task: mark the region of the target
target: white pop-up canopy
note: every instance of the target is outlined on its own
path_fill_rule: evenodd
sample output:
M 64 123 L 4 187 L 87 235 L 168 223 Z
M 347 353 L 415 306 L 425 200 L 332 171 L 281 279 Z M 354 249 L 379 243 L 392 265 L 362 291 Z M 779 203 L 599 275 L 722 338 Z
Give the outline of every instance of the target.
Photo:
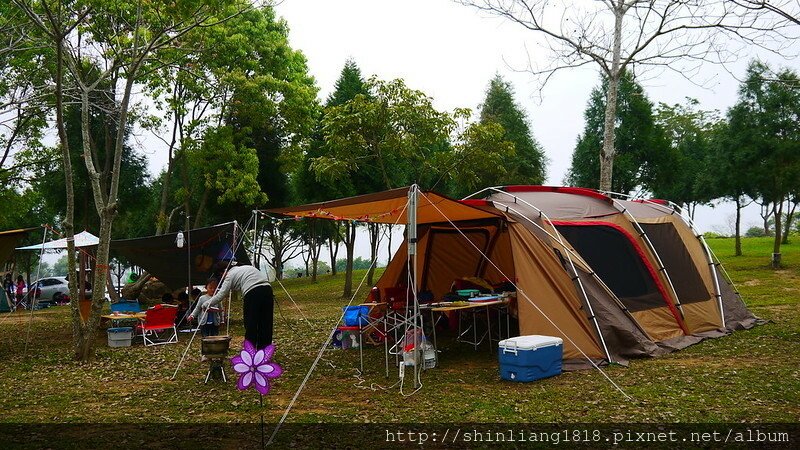
M 67 248 L 67 238 L 64 238 L 56 240 L 50 241 L 43 244 L 36 244 L 28 246 L 16 248 L 16 250 L 58 250 Z M 99 238 L 84 230 L 83 232 L 79 233 L 74 236 L 75 247 L 86 247 L 97 246 L 99 242 Z

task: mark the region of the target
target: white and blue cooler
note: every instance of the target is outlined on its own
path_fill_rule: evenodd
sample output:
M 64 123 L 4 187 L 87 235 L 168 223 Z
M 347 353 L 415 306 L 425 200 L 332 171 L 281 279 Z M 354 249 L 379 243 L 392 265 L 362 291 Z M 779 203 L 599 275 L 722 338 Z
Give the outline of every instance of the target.
M 553 376 L 560 375 L 562 368 L 563 346 L 563 340 L 557 337 L 536 335 L 514 337 L 500 341 L 498 351 L 499 355 L 500 375 L 502 379 L 521 382 L 527 382 Z

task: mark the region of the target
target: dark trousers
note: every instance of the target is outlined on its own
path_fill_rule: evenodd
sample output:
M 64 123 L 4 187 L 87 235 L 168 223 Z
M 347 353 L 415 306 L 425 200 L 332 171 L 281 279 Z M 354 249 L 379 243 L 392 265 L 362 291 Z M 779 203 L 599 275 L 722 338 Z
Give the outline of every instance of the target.
M 273 322 L 274 300 L 273 290 L 271 286 L 258 286 L 250 291 L 244 296 L 243 303 L 243 318 L 245 330 L 245 338 L 255 345 L 256 349 L 261 349 L 272 343 L 273 331 Z
M 214 336 L 218 336 L 219 327 L 218 325 L 211 323 L 210 324 L 206 324 L 201 326 L 201 333 L 202 337 Z

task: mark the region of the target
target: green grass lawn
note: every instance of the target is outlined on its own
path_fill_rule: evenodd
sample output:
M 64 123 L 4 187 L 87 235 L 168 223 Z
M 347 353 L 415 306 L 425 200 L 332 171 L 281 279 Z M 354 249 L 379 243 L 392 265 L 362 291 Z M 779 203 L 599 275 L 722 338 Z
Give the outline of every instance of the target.
M 733 240 L 712 238 L 709 243 L 719 255 L 753 312 L 772 323 L 718 339 L 707 341 L 665 357 L 632 361 L 629 367 L 609 367 L 605 371 L 633 400 L 626 400 L 597 371 L 583 370 L 528 384 L 500 381 L 496 356 L 485 348 L 476 352 L 470 347 L 446 341 L 439 368 L 424 372 L 422 389 L 410 397 L 401 396 L 394 367 L 388 380 L 384 375 L 383 347 L 365 349 L 366 372 L 358 375 L 358 351 L 327 350 L 288 417 L 288 422 L 563 422 L 800 422 L 800 241 L 784 247 L 784 268 L 774 271 L 768 267 L 771 242 L 768 238 L 744 239 L 744 257 L 733 257 Z M 255 391 L 238 392 L 234 382 L 203 384 L 207 366 L 199 361 L 199 344 L 196 340 L 175 380 L 170 379 L 188 342 L 189 334 L 180 334 L 180 344 L 144 348 L 139 342 L 129 348 L 108 348 L 104 331 L 98 334 L 96 361 L 86 365 L 70 360 L 71 333 L 66 306 L 35 312 L 31 324 L 27 313 L 0 315 L 0 422 L 77 422 L 258 422 L 262 411 Z M 341 299 L 342 276 L 324 276 L 314 285 L 307 278 L 284 282 L 295 303 L 275 284 L 278 305 L 275 318 L 277 353 L 275 358 L 286 370 L 264 402 L 265 421 L 277 421 L 300 385 L 347 300 Z M 241 308 L 233 304 L 233 349 L 242 348 Z M 360 302 L 367 290 L 363 287 L 356 301 Z M 356 286 L 364 273 L 356 273 Z

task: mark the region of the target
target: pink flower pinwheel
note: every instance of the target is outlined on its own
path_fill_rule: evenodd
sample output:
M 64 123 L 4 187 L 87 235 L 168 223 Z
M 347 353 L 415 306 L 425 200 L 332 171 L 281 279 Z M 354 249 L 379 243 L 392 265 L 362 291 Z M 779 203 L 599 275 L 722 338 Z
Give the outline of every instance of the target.
M 243 349 L 239 355 L 231 358 L 231 363 L 234 371 L 240 375 L 237 384 L 238 390 L 245 390 L 252 386 L 262 395 L 269 394 L 270 386 L 268 379 L 279 377 L 282 373 L 283 369 L 277 364 L 270 361 L 275 351 L 275 345 L 271 344 L 261 350 L 256 350 L 255 346 L 249 341 L 245 339 Z

